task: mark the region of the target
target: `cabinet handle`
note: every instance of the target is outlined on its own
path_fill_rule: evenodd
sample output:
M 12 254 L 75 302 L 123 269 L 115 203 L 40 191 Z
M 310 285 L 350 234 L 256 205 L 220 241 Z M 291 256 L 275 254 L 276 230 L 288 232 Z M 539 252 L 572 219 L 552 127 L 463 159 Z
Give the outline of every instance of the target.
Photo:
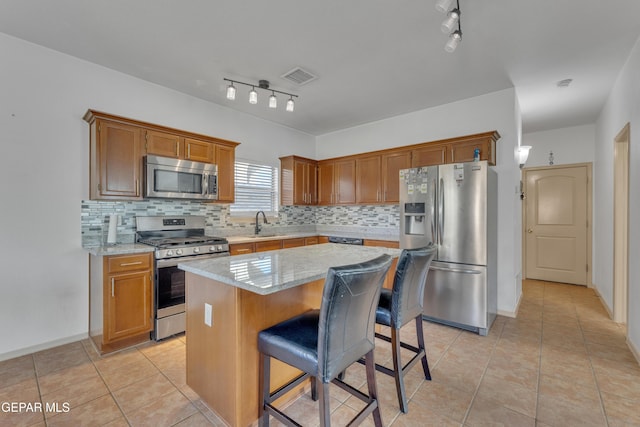
M 238 249 L 236 250 L 238 253 L 243 252 L 250 252 L 250 249 Z
M 187 147 L 187 155 L 186 157 L 190 159 L 191 155 L 190 157 L 190 144 L 188 144 Z
M 111 296 L 114 297 L 114 278 L 111 278 Z
M 138 265 L 142 264 L 142 261 L 136 261 L 138 262 L 121 263 L 120 265 L 121 267 L 128 266 Z
M 179 141 L 176 141 L 176 154 L 179 158 Z
M 140 192 L 139 189 L 139 179 L 137 179 L 135 180 L 136 192 L 136 197 L 138 197 Z

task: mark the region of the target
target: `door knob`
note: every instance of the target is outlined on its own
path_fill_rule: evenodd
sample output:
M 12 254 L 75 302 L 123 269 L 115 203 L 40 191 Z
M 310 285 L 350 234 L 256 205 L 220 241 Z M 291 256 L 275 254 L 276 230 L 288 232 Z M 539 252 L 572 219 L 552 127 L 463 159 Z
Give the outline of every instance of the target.
M 533 231 L 530 227 L 527 231 L 529 233 L 533 233 Z

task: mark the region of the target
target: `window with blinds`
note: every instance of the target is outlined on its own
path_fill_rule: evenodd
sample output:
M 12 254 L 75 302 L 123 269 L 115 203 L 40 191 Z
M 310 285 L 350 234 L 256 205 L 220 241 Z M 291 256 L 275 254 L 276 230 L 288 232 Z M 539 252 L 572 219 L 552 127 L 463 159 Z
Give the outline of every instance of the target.
M 278 168 L 268 165 L 253 162 L 240 159 L 236 159 L 235 166 L 235 203 L 230 205 L 230 213 L 234 216 L 250 216 L 254 215 L 259 211 L 263 211 L 268 215 L 276 215 L 278 211 L 278 175 Z

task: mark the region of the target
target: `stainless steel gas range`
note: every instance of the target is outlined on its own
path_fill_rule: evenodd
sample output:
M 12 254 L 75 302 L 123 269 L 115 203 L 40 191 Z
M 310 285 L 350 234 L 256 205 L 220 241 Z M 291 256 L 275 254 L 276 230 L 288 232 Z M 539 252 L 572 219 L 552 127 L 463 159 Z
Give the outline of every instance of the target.
M 155 285 L 154 292 L 154 301 L 155 323 L 153 338 L 157 340 L 185 331 L 186 320 L 185 307 L 185 272 L 177 268 L 178 263 L 195 260 L 225 256 L 229 256 L 229 247 L 227 239 L 205 235 L 205 216 L 142 216 L 136 218 L 136 242 L 149 245 L 155 247 L 154 258 Z

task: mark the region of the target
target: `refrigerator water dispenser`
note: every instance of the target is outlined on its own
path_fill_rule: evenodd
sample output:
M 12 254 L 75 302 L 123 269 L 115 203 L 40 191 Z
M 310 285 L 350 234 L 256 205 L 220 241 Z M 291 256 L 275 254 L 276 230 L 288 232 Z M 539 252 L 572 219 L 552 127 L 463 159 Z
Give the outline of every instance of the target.
M 419 235 L 424 236 L 426 233 L 426 220 L 425 203 L 404 203 L 404 233 L 407 235 Z

